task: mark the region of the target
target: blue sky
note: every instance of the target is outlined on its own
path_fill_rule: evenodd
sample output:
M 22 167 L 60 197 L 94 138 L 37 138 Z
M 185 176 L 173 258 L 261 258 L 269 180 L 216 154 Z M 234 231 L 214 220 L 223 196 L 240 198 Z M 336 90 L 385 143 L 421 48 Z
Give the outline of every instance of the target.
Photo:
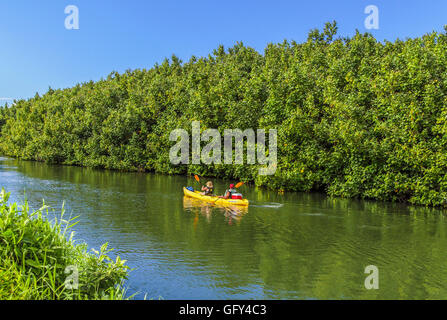
M 125 1 L 107 0 L 3 0 L 0 4 L 0 105 L 4 104 L 7 98 L 27 98 L 47 91 L 48 87 L 57 88 L 71 87 L 77 83 L 92 80 L 98 80 L 115 70 L 121 72 L 127 69 L 150 68 L 157 62 L 162 62 L 164 58 L 174 54 L 187 61 L 191 55 L 202 56 L 208 54 L 220 44 L 231 46 L 238 40 L 262 52 L 269 42 L 280 42 L 286 39 L 300 42 L 305 40 L 310 29 L 323 27 L 325 22 L 335 20 L 339 23 L 339 35 L 350 36 L 358 29 L 362 32 L 369 31 L 380 40 L 420 36 L 427 32 L 443 30 L 443 25 L 447 24 L 447 0 L 399 0 L 281 1 L 245 0 L 233 1 L 159 1 L 129 0 Z M 366 6 L 371 4 L 379 7 L 380 30 L 365 30 L 364 21 L 367 16 L 364 12 Z M 66 30 L 64 24 L 66 16 L 64 10 L 67 5 L 76 5 L 79 9 L 79 30 Z

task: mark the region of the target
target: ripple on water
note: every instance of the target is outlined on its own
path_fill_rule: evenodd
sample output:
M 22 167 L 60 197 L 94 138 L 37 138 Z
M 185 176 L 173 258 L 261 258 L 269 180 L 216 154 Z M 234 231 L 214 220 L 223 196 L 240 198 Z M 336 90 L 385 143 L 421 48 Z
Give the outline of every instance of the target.
M 263 204 L 250 203 L 250 207 L 263 208 L 279 209 L 279 208 L 283 207 L 284 204 L 272 202 L 268 203 L 261 203 Z
M 301 213 L 298 215 L 305 216 L 328 216 L 327 214 L 321 213 Z

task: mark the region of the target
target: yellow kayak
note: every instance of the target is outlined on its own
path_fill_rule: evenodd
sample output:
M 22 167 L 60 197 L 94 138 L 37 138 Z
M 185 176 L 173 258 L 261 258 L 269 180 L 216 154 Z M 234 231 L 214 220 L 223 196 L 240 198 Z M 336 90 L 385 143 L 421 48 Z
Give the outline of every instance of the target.
M 187 196 L 207 202 L 217 204 L 215 205 L 232 206 L 248 206 L 250 202 L 246 199 L 223 199 L 216 196 L 209 196 L 201 195 L 199 191 L 193 191 L 195 192 L 190 191 L 184 187 L 183 189 L 185 197 L 186 196 Z

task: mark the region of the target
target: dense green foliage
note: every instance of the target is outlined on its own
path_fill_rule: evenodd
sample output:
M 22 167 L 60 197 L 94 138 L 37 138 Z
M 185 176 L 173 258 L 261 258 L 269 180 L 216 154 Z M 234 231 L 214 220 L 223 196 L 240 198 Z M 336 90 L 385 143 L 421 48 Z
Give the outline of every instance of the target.
M 0 119 L 1 130 L 0 150 L 3 154 L 21 158 L 74 165 L 124 170 L 135 170 L 182 174 L 191 173 L 255 182 L 259 186 L 289 190 L 305 191 L 316 190 L 337 196 L 399 201 L 428 205 L 445 205 L 447 193 L 447 33 L 431 33 L 419 38 L 380 43 L 372 35 L 358 33 L 351 38 L 335 38 L 337 25 L 328 23 L 323 31 L 313 30 L 305 43 L 268 44 L 263 55 L 240 43 L 226 50 L 221 46 L 206 58 L 193 57 L 185 64 L 174 56 L 149 70 L 128 71 L 123 74 L 113 73 L 102 81 L 86 83 L 66 90 L 49 90 L 44 96 L 20 101 L 2 112 Z M 276 128 L 278 132 L 278 169 L 274 176 L 258 176 L 256 165 L 206 165 L 172 166 L 169 161 L 169 133 L 176 128 L 191 130 L 191 120 L 200 120 L 203 128 L 218 128 L 222 133 L 225 128 Z
M 73 225 L 73 221 L 57 220 L 50 222 L 48 218 L 48 211 L 45 207 L 35 212 L 31 213 L 26 203 L 22 206 L 7 203 L 9 195 L 2 189 L 0 197 L 0 300 L 10 299 L 17 300 L 40 300 L 55 299 L 59 300 L 88 299 L 124 299 L 124 291 L 121 287 L 121 281 L 127 277 L 127 265 L 118 256 L 114 262 L 108 256 L 107 245 L 103 245 L 100 251 L 94 251 L 94 254 L 87 252 L 86 244 L 75 244 L 71 235 L 67 240 L 67 231 Z M 78 271 L 78 287 L 73 287 L 73 269 L 65 269 L 70 266 L 76 266 Z M 72 284 L 72 288 L 66 286 L 66 282 Z

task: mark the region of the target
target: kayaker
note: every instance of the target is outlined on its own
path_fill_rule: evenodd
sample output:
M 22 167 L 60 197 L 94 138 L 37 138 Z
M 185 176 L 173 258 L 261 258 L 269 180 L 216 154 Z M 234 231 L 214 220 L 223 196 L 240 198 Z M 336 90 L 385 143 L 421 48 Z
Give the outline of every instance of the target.
M 204 191 L 200 194 L 205 195 L 212 195 L 213 193 L 213 185 L 212 181 L 208 181 L 205 186 L 202 186 L 202 191 Z
M 230 199 L 232 194 L 236 193 L 237 191 L 234 184 L 230 184 L 229 187 L 230 188 L 226 190 L 224 196 L 219 196 L 219 198 L 228 199 Z

